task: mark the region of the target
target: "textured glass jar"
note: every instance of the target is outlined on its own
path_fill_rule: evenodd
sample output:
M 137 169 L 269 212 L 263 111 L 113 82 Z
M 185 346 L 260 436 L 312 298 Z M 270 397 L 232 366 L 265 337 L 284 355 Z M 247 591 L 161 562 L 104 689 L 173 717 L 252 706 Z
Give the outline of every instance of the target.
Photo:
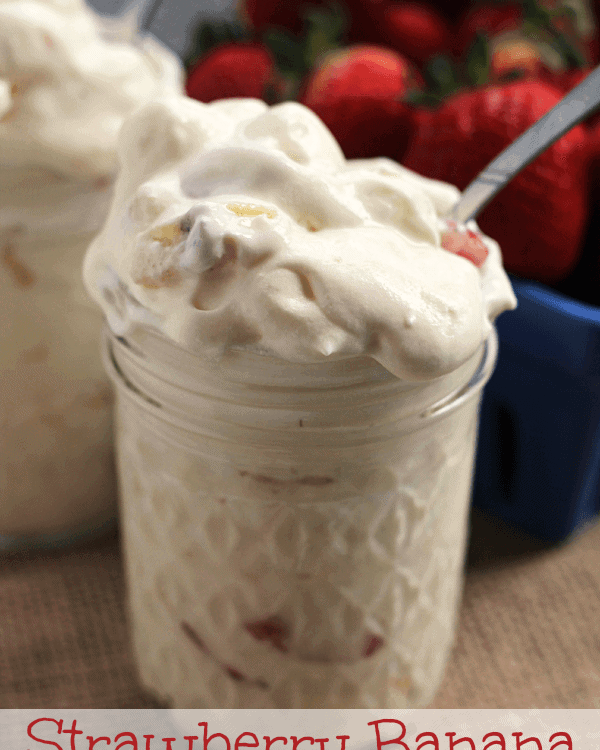
M 235 351 L 219 361 L 205 361 L 144 330 L 125 340 L 106 334 L 105 364 L 117 387 L 116 437 L 131 628 L 137 664 L 144 686 L 175 708 L 397 708 L 427 706 L 440 683 L 453 638 L 460 597 L 480 393 L 496 362 L 496 332 L 472 358 L 456 372 L 429 383 L 404 384 L 368 357 L 301 365 Z
M 116 516 L 116 494 L 111 425 L 112 391 L 98 352 L 103 317 L 84 290 L 81 274 L 84 253 L 106 214 L 110 191 L 106 181 L 76 184 L 47 176 L 42 170 L 15 170 L 12 179 L 8 168 L 3 168 L 0 195 L 5 201 L 0 209 L 0 265 L 2 338 L 0 364 L 1 411 L 0 522 L 0 549 L 61 544 L 104 528 Z

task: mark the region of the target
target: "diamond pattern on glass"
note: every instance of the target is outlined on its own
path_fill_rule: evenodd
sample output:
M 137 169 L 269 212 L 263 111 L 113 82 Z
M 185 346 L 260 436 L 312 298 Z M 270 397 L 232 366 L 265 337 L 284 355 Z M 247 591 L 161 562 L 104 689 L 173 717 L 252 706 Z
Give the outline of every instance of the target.
M 150 690 L 179 708 L 400 708 L 426 705 L 439 683 L 452 640 L 460 589 L 477 404 L 472 402 L 437 424 L 401 438 L 381 452 L 381 461 L 356 465 L 356 448 L 346 455 L 341 447 L 336 465 L 313 465 L 309 473 L 294 466 L 295 456 L 287 455 L 289 481 L 277 476 L 270 482 L 268 464 L 256 450 L 251 469 L 234 453 L 220 452 L 205 441 L 193 455 L 151 436 L 132 411 L 119 433 L 124 538 L 127 553 L 132 631 L 142 681 Z

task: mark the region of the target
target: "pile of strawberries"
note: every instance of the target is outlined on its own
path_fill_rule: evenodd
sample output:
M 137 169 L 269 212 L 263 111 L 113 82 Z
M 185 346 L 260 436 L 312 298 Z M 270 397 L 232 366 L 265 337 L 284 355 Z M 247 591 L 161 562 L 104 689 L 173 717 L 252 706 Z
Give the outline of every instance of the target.
M 509 143 L 547 112 L 600 61 L 595 17 L 600 8 L 588 0 L 532 0 L 465 2 L 402 2 L 398 0 L 308 0 L 242 0 L 239 24 L 204 25 L 199 31 L 188 64 L 187 94 L 203 102 L 229 97 L 258 97 L 270 103 L 296 99 L 312 109 L 332 131 L 348 158 L 389 157 L 424 175 L 453 183 L 462 189 Z M 600 219 L 596 219 L 600 180 L 600 117 L 592 119 L 572 130 L 531 164 L 485 208 L 477 220 L 482 230 L 500 243 L 506 268 L 516 275 L 545 282 L 584 300 L 600 302 Z

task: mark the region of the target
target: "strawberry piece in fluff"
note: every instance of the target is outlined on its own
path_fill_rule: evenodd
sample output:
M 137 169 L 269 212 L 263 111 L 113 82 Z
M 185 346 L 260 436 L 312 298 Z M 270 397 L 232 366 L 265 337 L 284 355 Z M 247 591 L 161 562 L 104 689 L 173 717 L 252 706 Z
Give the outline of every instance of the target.
M 447 221 L 448 229 L 442 233 L 442 247 L 453 254 L 458 255 L 470 261 L 477 267 L 481 267 L 485 261 L 488 255 L 488 250 L 481 238 L 473 231 L 464 227 L 459 227 L 455 221 Z

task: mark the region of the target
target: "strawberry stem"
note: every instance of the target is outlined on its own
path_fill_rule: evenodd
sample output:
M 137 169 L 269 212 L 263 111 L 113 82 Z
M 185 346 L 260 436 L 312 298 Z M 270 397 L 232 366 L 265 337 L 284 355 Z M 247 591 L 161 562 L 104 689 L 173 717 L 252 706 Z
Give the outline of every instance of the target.
M 269 29 L 262 36 L 262 40 L 272 53 L 278 71 L 285 80 L 286 84 L 283 100 L 293 100 L 297 98 L 301 82 L 325 54 L 340 47 L 348 26 L 348 18 L 341 5 L 336 2 L 331 2 L 324 8 L 317 8 L 310 6 L 302 11 L 303 25 L 303 34 L 296 36 L 284 29 Z
M 549 10 L 539 5 L 538 0 L 521 0 L 523 6 L 524 20 L 534 28 L 543 32 L 550 37 L 554 47 L 558 51 L 568 68 L 579 68 L 586 64 L 586 58 L 577 47 L 573 40 L 559 29 L 555 22 L 558 17 L 568 19 L 572 23 L 575 17 L 574 10 L 566 8 L 560 8 L 556 10 Z

